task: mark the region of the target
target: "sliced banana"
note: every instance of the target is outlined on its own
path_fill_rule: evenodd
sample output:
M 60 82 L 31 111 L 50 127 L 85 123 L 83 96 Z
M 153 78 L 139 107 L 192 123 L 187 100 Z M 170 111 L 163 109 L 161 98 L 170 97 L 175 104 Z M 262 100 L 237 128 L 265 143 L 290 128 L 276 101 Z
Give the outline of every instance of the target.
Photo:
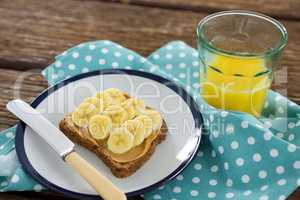
M 108 137 L 110 132 L 112 129 L 112 122 L 111 118 L 106 115 L 97 114 L 90 118 L 88 127 L 89 131 L 93 138 L 100 140 L 104 139 Z
M 98 110 L 98 112 L 103 112 L 104 110 L 105 105 L 104 107 L 104 101 L 102 99 L 95 97 L 89 97 L 85 99 L 84 100 L 83 102 L 89 103 L 94 105 Z
M 114 155 L 121 154 L 117 156 L 124 156 L 127 151 L 134 147 L 136 148 L 140 148 L 145 140 L 153 137 L 156 135 L 151 133 L 161 128 L 163 121 L 162 117 L 159 112 L 151 109 L 146 109 L 145 103 L 143 100 L 134 98 L 128 98 L 125 93 L 115 88 L 111 88 L 97 93 L 95 97 L 88 97 L 75 109 L 71 116 L 72 120 L 77 126 L 87 128 L 91 136 L 92 137 L 98 140 L 103 140 L 107 139 L 107 147 Z
M 153 122 L 151 118 L 149 116 L 145 115 L 140 115 L 136 117 L 135 120 L 137 120 L 141 122 L 142 122 L 143 126 L 144 126 L 144 130 L 145 138 L 147 138 L 150 134 L 151 136 L 151 134 L 153 130 Z
M 113 126 L 116 127 L 120 126 L 122 124 L 128 119 L 128 115 L 125 109 L 119 105 L 111 105 L 105 109 L 104 114 L 109 115 L 112 120 Z
M 76 110 L 72 112 L 71 117 L 71 118 L 74 124 L 75 123 L 77 126 L 82 127 L 87 127 L 88 125 L 88 117 L 86 115 L 82 115 L 82 113 L 77 110 L 79 109 L 74 109 Z
M 89 117 L 90 117 L 98 113 L 98 110 L 97 110 L 95 105 L 92 104 L 87 102 L 84 102 L 80 104 L 77 108 L 78 112 L 82 115 Z
M 146 109 L 143 113 L 151 118 L 153 123 L 153 131 L 159 130 L 161 128 L 163 121 L 160 113 L 155 110 L 150 109 Z
M 144 101 L 139 99 L 131 98 L 129 99 L 128 99 L 121 104 L 123 108 L 127 111 L 129 120 L 130 119 L 132 119 L 137 115 L 141 113 L 145 110 L 146 107 Z
M 121 105 L 126 111 L 128 115 L 128 119 L 133 119 L 136 115 L 135 109 L 134 108 L 132 99 L 127 99 L 129 100 L 124 101 Z
M 102 92 L 98 92 L 97 94 L 96 92 L 96 98 L 100 99 L 103 103 L 104 104 L 104 108 L 108 107 L 108 106 L 112 105 L 112 104 L 114 101 L 112 97 L 107 93 Z
M 110 103 L 114 105 L 115 104 L 119 104 L 125 101 L 126 99 L 126 98 L 123 92 L 118 89 L 114 88 L 109 88 L 111 89 L 106 89 L 104 92 L 104 94 L 108 94 L 111 98 L 113 101 Z
M 72 120 L 77 126 L 82 127 L 87 127 L 89 119 L 93 116 L 97 114 L 98 112 L 97 108 L 92 104 L 87 102 L 83 102 L 75 109 L 71 116 Z
M 110 134 L 109 138 L 107 142 L 108 146 L 108 149 L 114 153 L 119 154 L 125 153 L 133 147 L 134 139 L 134 135 L 125 128 L 115 128 Z
M 107 89 L 102 92 L 98 92 L 96 95 L 96 98 L 98 98 L 102 100 L 104 104 L 105 107 L 107 107 L 111 105 L 114 105 L 119 104 L 125 101 L 126 99 L 126 98 L 123 92 L 118 89 L 114 88 L 109 88 L 111 89 Z
M 137 99 L 133 98 L 133 105 L 137 114 L 139 114 L 144 113 L 142 112 L 146 109 L 145 102 L 143 100 L 139 99 Z
M 142 122 L 138 120 L 128 120 L 121 126 L 125 128 L 134 135 L 134 139 L 133 146 L 137 146 L 141 144 L 144 141 L 145 137 L 145 131 L 144 126 Z

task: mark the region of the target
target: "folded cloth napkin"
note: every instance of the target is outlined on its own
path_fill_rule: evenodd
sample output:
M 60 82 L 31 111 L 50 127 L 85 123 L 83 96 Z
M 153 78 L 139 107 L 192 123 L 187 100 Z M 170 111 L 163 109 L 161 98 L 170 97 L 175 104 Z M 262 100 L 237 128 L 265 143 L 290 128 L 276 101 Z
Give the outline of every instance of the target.
M 211 199 L 222 200 L 226 199 L 247 200 L 283 200 L 300 185 L 300 107 L 277 93 L 270 91 L 265 106 L 262 117 L 258 119 L 248 114 L 237 112 L 230 112 L 213 108 L 200 98 L 199 92 L 200 88 L 199 79 L 199 64 L 197 51 L 180 41 L 172 42 L 157 50 L 146 59 L 136 53 L 110 41 L 96 41 L 78 45 L 57 56 L 55 62 L 45 69 L 42 73 L 51 85 L 71 76 L 92 70 L 110 67 L 117 68 L 134 69 L 151 72 L 172 80 L 185 87 L 197 102 L 203 114 L 205 126 L 205 133 L 196 156 L 187 168 L 173 180 L 163 186 L 143 195 L 145 199 L 183 200 L 190 199 Z M 17 160 L 14 145 L 15 126 L 2 132 L 0 136 L 0 185 L 1 191 L 32 190 L 39 191 L 44 188 L 25 174 Z

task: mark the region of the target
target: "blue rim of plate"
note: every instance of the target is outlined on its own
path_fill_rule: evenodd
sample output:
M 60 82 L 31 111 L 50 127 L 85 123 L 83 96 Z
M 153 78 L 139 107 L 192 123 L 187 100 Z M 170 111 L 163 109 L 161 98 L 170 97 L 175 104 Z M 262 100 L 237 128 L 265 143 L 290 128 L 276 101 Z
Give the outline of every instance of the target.
M 146 72 L 134 70 L 118 69 L 103 69 L 80 74 L 67 79 L 63 80 L 55 85 L 44 90 L 31 104 L 32 107 L 35 108 L 45 99 L 52 93 L 57 90 L 75 81 L 85 78 L 95 76 L 111 74 L 118 74 L 131 75 L 138 76 L 150 79 L 163 84 L 178 94 L 188 105 L 191 110 L 193 116 L 195 121 L 195 130 L 199 130 L 202 131 L 203 122 L 203 118 L 201 112 L 200 112 L 196 102 L 193 99 L 185 90 L 174 82 L 157 75 Z M 24 122 L 20 121 L 17 125 L 16 135 L 15 142 L 17 155 L 22 166 L 25 171 L 34 179 L 42 185 L 47 188 L 52 190 L 63 194 L 70 197 L 81 199 L 94 200 L 99 199 L 99 195 L 91 195 L 79 193 L 67 190 L 50 182 L 39 174 L 34 168 L 31 164 L 29 160 L 25 151 L 24 139 L 24 135 L 26 126 Z M 165 177 L 161 180 L 151 185 L 141 189 L 132 192 L 126 193 L 127 197 L 136 196 L 155 189 L 162 185 L 168 181 L 174 178 L 187 167 L 194 157 L 199 147 L 201 138 L 201 134 L 196 137 L 197 141 L 194 149 L 190 152 L 190 156 L 185 160 L 171 173 Z

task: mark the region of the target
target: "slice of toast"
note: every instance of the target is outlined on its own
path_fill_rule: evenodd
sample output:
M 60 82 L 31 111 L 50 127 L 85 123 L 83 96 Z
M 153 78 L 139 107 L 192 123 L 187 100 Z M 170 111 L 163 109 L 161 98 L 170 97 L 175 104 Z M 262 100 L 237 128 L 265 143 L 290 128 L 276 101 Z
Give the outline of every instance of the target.
M 71 118 L 71 114 L 68 114 L 60 121 L 59 126 L 60 129 L 69 139 L 93 152 L 109 167 L 111 171 L 115 176 L 119 178 L 123 178 L 127 177 L 131 175 L 139 169 L 151 156 L 154 152 L 157 145 L 163 141 L 166 138 L 167 128 L 166 124 L 163 120 L 163 124 L 160 130 L 155 134 L 158 134 L 156 138 L 152 141 L 150 146 L 147 152 L 137 159 L 129 162 L 118 162 L 113 159 L 112 158 L 109 150 L 100 143 L 91 137 L 88 132 L 79 127 L 74 124 Z

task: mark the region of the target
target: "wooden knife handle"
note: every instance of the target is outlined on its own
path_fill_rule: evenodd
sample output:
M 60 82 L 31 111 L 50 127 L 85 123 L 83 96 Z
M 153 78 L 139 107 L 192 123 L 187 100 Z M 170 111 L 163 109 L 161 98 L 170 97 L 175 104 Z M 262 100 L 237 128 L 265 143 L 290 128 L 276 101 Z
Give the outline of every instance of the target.
M 76 152 L 72 152 L 66 156 L 64 161 L 68 164 L 84 178 L 98 193 L 104 200 L 127 200 L 126 195 L 122 192 L 115 186 L 104 176 L 98 171 L 90 164 L 78 154 Z

